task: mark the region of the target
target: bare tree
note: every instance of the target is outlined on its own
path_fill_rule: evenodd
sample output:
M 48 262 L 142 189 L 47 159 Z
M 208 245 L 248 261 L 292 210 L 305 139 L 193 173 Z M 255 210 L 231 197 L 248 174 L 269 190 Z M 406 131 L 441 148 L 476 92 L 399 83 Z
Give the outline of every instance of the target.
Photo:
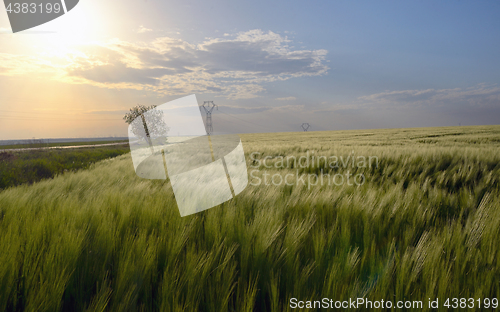
M 127 124 L 132 124 L 132 132 L 138 137 L 146 140 L 152 149 L 153 145 L 152 138 L 166 138 L 169 129 L 164 121 L 163 116 L 163 111 L 159 110 L 156 110 L 156 105 L 146 106 L 142 105 L 138 105 L 130 109 L 130 112 L 125 114 L 123 118 Z M 141 118 L 142 123 L 132 122 L 138 118 Z M 144 114 L 148 111 L 147 124 Z

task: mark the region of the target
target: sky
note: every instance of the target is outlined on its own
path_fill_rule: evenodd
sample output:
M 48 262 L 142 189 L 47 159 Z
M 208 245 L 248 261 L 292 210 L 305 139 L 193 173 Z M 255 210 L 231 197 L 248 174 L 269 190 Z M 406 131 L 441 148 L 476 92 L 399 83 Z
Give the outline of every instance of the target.
M 127 136 L 127 125 L 121 117 L 134 105 L 158 105 L 195 93 L 199 102 L 211 100 L 220 108 L 214 111 L 214 129 L 220 116 L 238 133 L 301 131 L 300 124 L 308 122 L 313 130 L 338 130 L 500 124 L 500 1 L 238 1 L 82 0 L 75 8 L 59 18 L 31 29 L 13 35 L 5 8 L 0 8 L 0 140 L 12 139 Z

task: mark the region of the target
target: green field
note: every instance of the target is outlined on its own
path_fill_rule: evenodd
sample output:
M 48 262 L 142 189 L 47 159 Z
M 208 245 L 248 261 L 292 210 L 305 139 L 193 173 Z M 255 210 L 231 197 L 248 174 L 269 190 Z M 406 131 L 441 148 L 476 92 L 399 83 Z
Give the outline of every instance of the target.
M 118 145 L 77 148 L 53 149 L 41 149 L 25 151 L 2 151 L 0 148 L 0 190 L 10 187 L 28 183 L 29 184 L 45 179 L 51 178 L 59 174 L 70 171 L 75 171 L 88 168 L 92 164 L 101 160 L 114 157 L 130 152 L 128 143 Z
M 426 312 L 428 298 L 475 298 L 475 310 L 487 309 L 483 300 L 479 309 L 477 299 L 500 298 L 500 126 L 286 133 L 241 135 L 252 184 L 268 175 L 276 181 L 290 173 L 288 184 L 250 185 L 234 199 L 204 212 L 181 218 L 169 181 L 140 179 L 136 176 L 129 154 L 95 163 L 87 170 L 66 173 L 31 185 L 24 185 L 0 191 L 0 311 L 297 311 L 290 308 L 290 299 L 309 300 L 363 298 L 396 302 L 422 300 Z M 299 176 L 316 177 L 327 175 L 363 175 L 365 183 L 336 185 L 299 183 Z M 280 165 L 280 158 L 310 156 L 309 166 Z M 331 167 L 319 156 L 356 160 Z M 360 157 L 378 159 L 369 166 L 359 166 Z M 274 158 L 262 162 L 267 155 Z

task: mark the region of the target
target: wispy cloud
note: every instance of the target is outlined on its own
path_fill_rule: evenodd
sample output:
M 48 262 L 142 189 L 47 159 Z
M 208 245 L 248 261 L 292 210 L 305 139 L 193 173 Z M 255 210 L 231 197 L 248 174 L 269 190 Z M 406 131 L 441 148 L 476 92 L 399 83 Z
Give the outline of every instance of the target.
M 464 88 L 440 89 L 423 89 L 387 91 L 359 97 L 351 101 L 341 102 L 334 102 L 326 101 L 311 110 L 316 114 L 351 112 L 358 112 L 377 111 L 382 109 L 397 110 L 430 110 L 435 111 L 435 109 L 442 111 L 467 110 L 494 109 L 500 108 L 500 86 L 494 85 L 479 84 L 475 86 Z
M 227 106 L 220 106 L 219 105 L 218 110 L 223 113 L 239 115 L 240 114 L 250 114 L 259 113 L 270 110 L 272 108 L 270 107 L 243 107 L 229 106 L 225 105 Z
M 325 65 L 327 50 L 294 50 L 289 46 L 290 40 L 276 33 L 259 30 L 253 30 L 219 38 L 209 38 L 199 44 L 190 43 L 183 40 L 166 37 L 158 38 L 149 43 L 135 43 L 117 40 L 104 43 L 82 46 L 74 53 L 55 63 L 63 65 L 56 66 L 43 57 L 31 58 L 15 55 L 0 55 L 0 74 L 20 75 L 29 71 L 54 71 L 53 78 L 67 82 L 88 84 L 108 88 L 123 88 L 147 90 L 163 95 L 173 95 L 191 93 L 216 93 L 230 99 L 254 98 L 264 91 L 264 83 L 300 77 L 324 75 L 329 68 Z
M 372 105 L 388 107 L 420 107 L 456 106 L 465 106 L 463 105 L 478 107 L 496 106 L 500 105 L 500 87 L 496 85 L 490 85 L 480 84 L 476 86 L 465 88 L 441 89 L 409 90 L 391 91 L 387 91 L 358 98 L 359 104 L 368 105 Z
M 128 111 L 123 109 L 119 109 L 117 110 L 95 110 L 87 111 L 86 114 L 90 114 L 105 115 L 122 115 L 126 113 Z
M 279 106 L 270 108 L 274 111 L 279 111 L 298 112 L 304 112 L 306 108 L 305 105 L 286 105 L 282 106 Z
M 296 100 L 296 97 L 291 96 L 289 97 L 285 97 L 277 98 L 274 100 L 283 101 L 289 101 Z
M 149 29 L 145 27 L 142 25 L 140 25 L 136 32 L 139 33 L 144 33 L 152 31 L 152 29 Z
M 53 62 L 49 59 L 38 57 L 29 56 L 21 55 L 17 55 L 5 53 L 0 53 L 0 75 L 12 76 L 16 76 L 35 73 L 38 74 L 62 74 L 64 71 L 64 66 Z

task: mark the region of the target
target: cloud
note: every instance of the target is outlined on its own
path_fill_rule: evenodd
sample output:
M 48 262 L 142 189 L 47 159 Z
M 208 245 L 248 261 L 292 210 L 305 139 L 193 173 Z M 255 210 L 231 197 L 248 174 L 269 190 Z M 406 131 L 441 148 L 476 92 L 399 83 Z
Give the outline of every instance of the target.
M 245 107 L 225 106 L 219 106 L 218 109 L 221 113 L 230 114 L 247 114 L 258 113 L 270 110 L 272 108 L 268 107 Z
M 316 107 L 313 107 L 312 112 L 316 114 L 320 114 L 335 113 L 336 114 L 368 112 L 374 113 L 384 110 L 397 111 L 423 111 L 445 113 L 443 114 L 461 111 L 486 111 L 497 110 L 500 105 L 500 85 L 493 85 L 479 84 L 475 86 L 464 88 L 438 89 L 423 89 L 386 91 L 369 95 L 359 97 L 351 101 L 341 102 L 323 102 Z
M 31 56 L 20 55 L 16 55 L 4 53 L 0 53 L 0 75 L 11 76 L 16 76 L 35 73 L 38 74 L 64 74 L 64 66 L 58 65 L 54 63 L 48 59 L 39 58 Z
M 289 97 L 276 98 L 275 100 L 282 101 L 289 101 L 296 100 L 296 97 L 291 96 Z
M 149 29 L 145 27 L 142 25 L 141 24 L 136 32 L 137 33 L 144 33 L 152 31 L 152 29 Z
M 272 110 L 275 111 L 279 112 L 281 111 L 304 112 L 306 108 L 305 105 L 284 105 L 286 106 L 282 106 L 272 107 Z
M 122 115 L 128 112 L 126 111 L 128 110 L 121 109 L 117 109 L 119 110 L 95 110 L 87 111 L 86 114 L 96 114 L 101 115 L 99 114 L 108 115 L 115 115 L 117 114 Z
M 105 43 L 82 46 L 73 54 L 59 61 L 64 64 L 55 68 L 42 57 L 35 59 L 25 59 L 21 56 L 12 56 L 8 63 L 26 62 L 21 68 L 28 69 L 32 64 L 36 65 L 32 71 L 40 69 L 42 65 L 59 72 L 54 78 L 67 82 L 88 84 L 108 88 L 126 88 L 152 91 L 162 95 L 180 95 L 190 93 L 216 93 L 230 99 L 254 98 L 264 91 L 263 83 L 302 77 L 324 75 L 329 68 L 325 65 L 327 50 L 294 50 L 289 46 L 290 40 L 276 33 L 259 30 L 252 30 L 221 38 L 209 38 L 199 44 L 195 44 L 179 39 L 164 37 L 158 38 L 148 43 L 132 43 L 115 39 Z M 8 74 L 15 74 L 15 64 L 8 68 Z M 0 55 L 0 65 L 5 66 Z
M 379 107 L 435 107 L 433 108 L 451 106 L 491 107 L 500 105 L 500 87 L 496 85 L 490 85 L 480 84 L 476 86 L 465 88 L 441 89 L 408 90 L 396 91 L 387 91 L 380 93 L 364 96 L 358 98 L 360 104 L 367 105 L 375 105 Z

